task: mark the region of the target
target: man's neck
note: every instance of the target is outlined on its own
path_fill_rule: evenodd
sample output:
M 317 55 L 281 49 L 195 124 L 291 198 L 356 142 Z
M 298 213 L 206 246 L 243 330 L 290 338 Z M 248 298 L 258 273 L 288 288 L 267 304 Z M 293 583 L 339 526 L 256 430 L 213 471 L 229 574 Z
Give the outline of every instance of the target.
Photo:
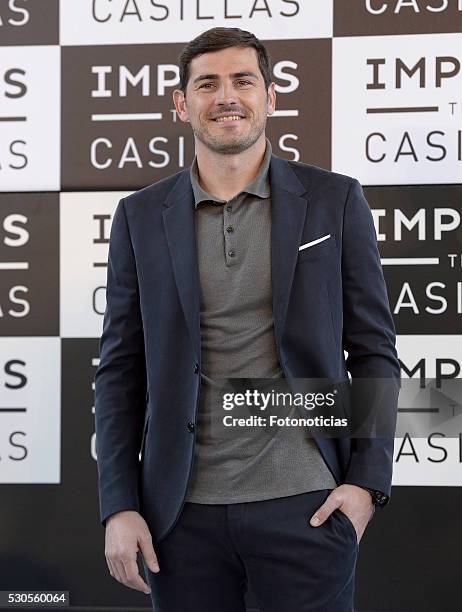
M 227 201 L 242 190 L 257 174 L 264 157 L 266 146 L 265 134 L 263 134 L 252 147 L 241 153 L 234 155 L 220 155 L 206 148 L 200 141 L 196 142 L 196 154 L 199 184 L 206 191 L 215 197 Z

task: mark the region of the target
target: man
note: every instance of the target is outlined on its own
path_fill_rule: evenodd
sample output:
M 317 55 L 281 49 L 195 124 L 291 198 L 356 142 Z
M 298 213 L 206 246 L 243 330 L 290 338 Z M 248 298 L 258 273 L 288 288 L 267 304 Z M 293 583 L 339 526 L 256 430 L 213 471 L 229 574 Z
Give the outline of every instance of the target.
M 263 612 L 348 611 L 353 609 L 354 573 L 359 542 L 376 505 L 386 505 L 391 487 L 393 438 L 349 438 L 309 437 L 300 427 L 266 439 L 260 435 L 219 437 L 211 425 L 211 417 L 219 408 L 219 379 L 244 377 L 285 380 L 299 377 L 342 380 L 367 378 L 400 379 L 395 337 L 370 210 L 356 179 L 274 156 L 265 133 L 267 117 L 275 111 L 276 96 L 267 49 L 250 33 L 234 28 L 212 28 L 185 46 L 180 57 L 180 86 L 172 95 L 180 119 L 191 124 L 195 141 L 195 157 L 191 167 L 121 199 L 114 215 L 108 259 L 107 302 L 96 377 L 96 435 L 102 524 L 106 527 L 106 558 L 111 575 L 125 585 L 150 594 L 157 612 L 244 612 L 244 595 L 248 580 Z M 138 574 L 137 551 L 141 551 L 149 587 Z M 394 423 L 396 397 L 386 407 Z

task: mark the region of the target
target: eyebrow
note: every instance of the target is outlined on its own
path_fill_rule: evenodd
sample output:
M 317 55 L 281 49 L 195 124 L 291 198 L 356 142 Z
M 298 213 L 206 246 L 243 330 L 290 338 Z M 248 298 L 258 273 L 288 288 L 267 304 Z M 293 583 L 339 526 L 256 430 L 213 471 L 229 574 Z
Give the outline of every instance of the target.
M 200 75 L 193 80 L 193 84 L 202 80 L 208 80 L 210 79 L 215 80 L 220 78 L 220 75 L 216 74 L 204 74 Z M 233 78 L 237 78 L 247 76 L 253 77 L 258 79 L 258 75 L 251 71 L 242 71 L 240 72 L 232 73 L 229 75 Z

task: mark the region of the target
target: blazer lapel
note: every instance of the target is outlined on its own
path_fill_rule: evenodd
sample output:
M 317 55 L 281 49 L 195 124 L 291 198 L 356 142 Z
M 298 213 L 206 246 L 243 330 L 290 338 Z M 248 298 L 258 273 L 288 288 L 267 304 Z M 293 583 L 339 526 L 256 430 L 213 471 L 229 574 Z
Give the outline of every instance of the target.
M 170 192 L 164 204 L 163 221 L 175 279 L 182 307 L 191 339 L 197 360 L 200 363 L 200 305 L 199 278 L 195 229 L 194 198 L 188 169 L 181 172 L 179 178 Z
M 272 155 L 270 166 L 271 206 L 272 225 L 271 230 L 271 263 L 273 306 L 273 312 L 276 344 L 280 347 L 297 258 L 299 254 L 298 248 L 301 243 L 302 232 L 309 207 L 308 200 L 300 196 L 306 193 L 306 189 L 297 176 L 287 161 L 277 156 Z M 280 354 L 280 358 L 284 360 Z
M 301 196 L 307 191 L 287 161 L 273 154 L 270 164 L 271 208 L 272 225 L 271 232 L 271 250 L 272 300 L 276 343 L 280 346 L 297 257 L 308 206 L 307 200 Z M 180 175 L 164 203 L 163 219 L 175 280 L 188 329 L 198 362 L 200 359 L 200 298 L 193 193 L 187 168 Z

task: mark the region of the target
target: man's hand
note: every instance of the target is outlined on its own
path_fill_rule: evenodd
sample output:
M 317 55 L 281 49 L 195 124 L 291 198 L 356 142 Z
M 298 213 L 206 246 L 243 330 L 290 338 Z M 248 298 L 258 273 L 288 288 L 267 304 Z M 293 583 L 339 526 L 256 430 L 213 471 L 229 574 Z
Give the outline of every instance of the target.
M 149 569 L 153 572 L 158 572 L 159 568 L 149 529 L 143 517 L 136 511 L 128 510 L 115 513 L 108 518 L 106 524 L 105 554 L 107 563 L 111 576 L 126 586 L 150 594 L 150 589 L 139 574 L 137 562 L 137 552 L 140 550 Z
M 332 490 L 332 491 L 324 502 L 313 515 L 310 520 L 310 524 L 315 527 L 321 525 L 337 507 L 349 517 L 356 531 L 358 544 L 359 543 L 367 525 L 374 513 L 375 509 L 370 493 L 361 487 L 350 484 L 343 484 Z

